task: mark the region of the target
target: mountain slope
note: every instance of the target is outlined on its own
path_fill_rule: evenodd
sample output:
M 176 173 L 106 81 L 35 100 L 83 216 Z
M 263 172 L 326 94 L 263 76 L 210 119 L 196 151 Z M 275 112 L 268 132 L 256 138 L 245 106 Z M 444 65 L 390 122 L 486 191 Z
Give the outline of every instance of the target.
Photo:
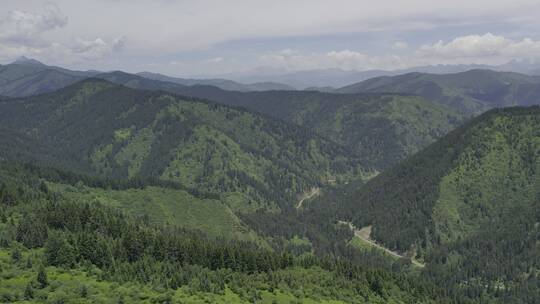
M 324 139 L 304 129 L 242 110 L 156 91 L 140 91 L 112 84 L 103 80 L 91 79 L 66 88 L 57 92 L 28 98 L 0 102 L 0 122 L 3 127 L 23 132 L 49 147 L 55 147 L 58 153 L 81 164 L 82 172 L 115 178 L 154 178 L 177 182 L 194 191 L 218 196 L 232 207 L 249 210 L 292 206 L 297 194 L 311 187 L 326 183 L 329 178 L 345 178 L 361 176 L 364 169 L 350 153 L 333 142 Z
M 362 71 L 352 70 L 344 70 L 336 68 L 293 71 L 289 71 L 277 69 L 270 67 L 263 67 L 248 71 L 236 73 L 231 73 L 222 75 L 223 78 L 231 79 L 243 82 L 248 81 L 257 81 L 261 82 L 270 81 L 281 83 L 286 83 L 299 89 L 303 89 L 311 87 L 323 87 L 327 86 L 336 87 L 341 87 L 366 80 L 372 78 L 384 76 L 393 76 L 416 72 L 434 74 L 447 74 L 464 72 L 469 70 L 478 69 L 513 72 L 531 75 L 538 75 L 538 64 L 534 64 L 526 62 L 511 61 L 502 65 L 462 64 L 452 65 L 442 64 L 413 67 L 405 69 L 391 70 L 366 70 Z
M 20 97 L 34 95 L 57 90 L 72 84 L 85 78 L 93 76 L 97 72 L 92 72 L 74 71 L 57 67 L 45 65 L 37 61 L 30 59 L 18 60 L 11 64 L 0 66 L 0 95 L 15 97 Z
M 153 90 L 162 90 L 177 93 L 182 95 L 203 98 L 229 105 L 242 107 L 299 125 L 315 131 L 325 137 L 332 139 L 353 151 L 377 169 L 382 170 L 417 151 L 460 124 L 464 119 L 462 115 L 442 105 L 435 104 L 419 97 L 395 94 L 334 94 L 311 91 L 287 91 L 243 92 L 227 91 L 211 86 L 184 86 L 176 84 L 149 80 L 128 73 L 116 72 L 97 76 L 109 81 L 131 87 Z
M 467 284 L 473 292 L 487 292 L 510 295 L 519 290 L 530 288 L 530 292 L 522 292 L 520 297 L 540 295 L 535 275 L 540 269 L 538 241 L 540 234 L 538 224 L 540 217 L 540 107 L 492 110 L 478 117 L 392 169 L 381 174 L 350 195 L 349 201 L 342 206 L 342 215 L 359 227 L 372 226 L 372 237 L 393 250 L 407 251 L 425 260 L 428 265 L 428 271 L 434 280 L 458 285 Z M 530 281 L 523 281 L 523 276 L 529 277 Z
M 445 107 L 427 101 L 415 96 L 370 94 L 354 95 L 344 95 L 328 94 L 317 92 L 266 92 L 264 93 L 251 93 L 235 96 L 225 101 L 229 104 L 238 105 L 285 120 L 310 129 L 347 147 L 368 161 L 378 170 L 382 170 L 398 162 L 407 156 L 411 155 L 440 137 L 457 126 L 464 119 L 461 115 Z M 225 100 L 227 95 L 225 97 L 209 96 L 218 100 Z
M 436 101 L 467 113 L 478 113 L 494 107 L 500 107 L 520 105 L 524 106 L 540 104 L 540 78 L 536 76 L 529 76 L 521 74 L 508 72 L 497 72 L 489 70 L 471 70 L 466 72 L 442 75 L 419 73 L 412 73 L 396 76 L 375 78 L 341 88 L 336 91 L 343 93 L 378 92 L 410 93 L 422 96 L 427 99 Z
M 45 69 L 34 74 L 27 75 L 24 77 L 12 80 L 8 83 L 5 84 L 0 87 L 0 93 L 9 96 L 17 97 L 35 95 L 56 90 L 72 84 L 85 78 L 81 76 L 76 76 L 64 73 L 56 70 L 49 69 Z

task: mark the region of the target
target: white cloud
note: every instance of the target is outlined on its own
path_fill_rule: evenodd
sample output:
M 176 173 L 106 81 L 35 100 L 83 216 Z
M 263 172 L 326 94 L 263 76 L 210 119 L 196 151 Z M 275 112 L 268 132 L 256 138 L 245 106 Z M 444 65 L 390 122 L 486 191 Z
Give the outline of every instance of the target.
M 482 35 L 471 35 L 458 37 L 446 43 L 442 41 L 421 46 L 417 52 L 418 56 L 421 56 L 436 59 L 442 62 L 459 63 L 469 63 L 473 62 L 480 63 L 502 63 L 514 59 L 527 59 L 531 60 L 540 59 L 540 41 L 535 41 L 529 38 L 525 38 L 519 41 L 514 40 L 489 33 Z
M 64 15 L 56 5 L 50 3 L 45 5 L 42 12 L 38 13 L 33 13 L 24 11 L 16 10 L 8 12 L 7 16 L 0 20 L 0 39 L 3 43 L 14 44 L 29 46 L 40 46 L 48 43 L 40 37 L 45 32 L 64 27 L 67 25 L 68 18 Z
M 205 61 L 208 63 L 215 64 L 224 62 L 226 60 L 222 57 L 216 57 L 208 59 Z
M 512 60 L 540 61 L 540 42 L 529 38 L 524 38 L 520 40 L 514 40 L 488 33 L 483 35 L 470 35 L 458 37 L 446 43 L 442 41 L 421 46 L 415 50 L 405 51 L 404 46 L 400 45 L 399 55 L 390 53 L 374 55 L 352 50 L 336 50 L 324 53 L 304 53 L 289 49 L 268 53 L 259 58 L 260 65 L 279 67 L 292 71 L 297 70 L 335 68 L 340 68 L 346 70 L 386 69 L 390 70 L 407 68 L 426 65 L 447 64 L 489 64 L 494 65 L 506 63 Z
M 81 38 L 77 38 L 75 43 L 73 47 L 71 48 L 74 54 L 80 55 L 82 58 L 89 59 L 100 59 L 107 55 L 120 50 L 124 47 L 125 43 L 125 37 L 120 37 L 108 42 L 107 42 L 100 38 L 97 38 L 93 40 L 85 40 Z
M 435 1 L 429 0 L 410 0 L 405 1 L 385 0 L 374 1 L 362 0 L 227 0 L 161 0 L 157 1 L 139 0 L 53 0 L 56 5 L 45 5 L 49 0 L 1 0 L 0 25 L 0 62 L 21 55 L 35 56 L 49 63 L 62 64 L 80 61 L 81 65 L 71 65 L 74 69 L 84 65 L 90 68 L 130 70 L 150 62 L 159 64 L 156 70 L 184 73 L 212 73 L 214 69 L 242 70 L 275 63 L 288 69 L 338 67 L 346 69 L 395 68 L 416 64 L 447 63 L 458 63 L 480 59 L 484 62 L 499 62 L 508 57 L 530 57 L 528 49 L 537 50 L 536 38 L 540 37 L 538 12 L 540 8 L 540 0 L 474 0 Z M 478 36 L 484 45 L 481 56 L 459 44 L 467 44 L 462 41 L 448 41 L 448 32 L 483 33 L 486 27 L 504 31 L 505 51 L 494 56 L 492 49 L 502 48 L 496 38 L 490 47 L 485 36 Z M 416 44 L 434 36 L 444 40 L 439 43 L 427 44 L 421 51 Z M 283 48 L 286 41 L 296 39 L 290 47 L 303 50 L 270 51 Z M 532 39 L 511 40 L 506 33 L 512 33 L 512 37 L 526 36 Z M 411 40 L 392 42 L 397 37 L 411 37 Z M 113 67 L 107 65 L 114 59 L 121 63 Z M 376 37 L 362 45 L 364 37 Z M 121 49 L 124 56 L 115 55 Z M 380 53 L 386 48 L 390 54 Z M 183 64 L 169 64 L 172 60 Z M 123 47 L 125 39 L 129 44 Z
M 276 0 L 272 1 L 260 0 L 190 0 L 174 1 L 118 0 L 113 1 L 105 0 L 86 1 L 78 0 L 54 0 L 70 18 L 69 32 L 73 35 L 79 35 L 87 37 L 103 37 L 105 32 L 115 37 L 126 35 L 130 38 L 130 46 L 141 52 L 153 53 L 157 50 L 171 54 L 180 51 L 207 48 L 226 41 L 259 38 L 309 36 L 374 31 L 404 31 L 412 29 L 431 29 L 442 24 L 453 25 L 493 22 L 515 22 L 516 16 L 520 17 L 519 24 L 526 25 L 531 23 L 538 25 L 537 12 L 540 8 L 539 0 L 514 0 L 511 4 L 506 0 L 456 0 L 452 1 L 408 0 L 404 5 L 403 1 L 381 0 L 375 2 L 366 0 Z M 35 7 L 47 0 L 2 0 L 2 7 Z
M 59 7 L 52 3 L 46 3 L 40 12 L 30 12 L 22 10 L 13 10 L 8 12 L 4 17 L 0 17 L 0 60 L 5 61 L 11 60 L 22 55 L 39 58 L 46 61 L 70 63 L 85 60 L 94 60 L 101 59 L 115 52 L 119 51 L 123 48 L 126 39 L 122 36 L 108 41 L 99 37 L 90 40 L 77 37 L 65 39 L 61 42 L 45 38 L 47 34 L 52 33 L 56 30 L 65 28 L 68 24 L 68 17 L 63 14 Z
M 265 54 L 258 59 L 262 66 L 272 66 L 278 68 L 283 68 L 290 71 L 299 70 L 338 68 L 346 70 L 360 70 L 384 68 L 403 68 L 403 62 L 401 57 L 392 54 L 379 56 L 372 56 L 360 52 L 349 50 L 336 50 L 324 53 L 308 53 L 304 54 L 299 51 L 287 49 L 281 51 Z
M 404 50 L 408 48 L 408 44 L 406 42 L 402 41 L 397 41 L 393 43 L 392 48 L 392 49 L 397 50 Z

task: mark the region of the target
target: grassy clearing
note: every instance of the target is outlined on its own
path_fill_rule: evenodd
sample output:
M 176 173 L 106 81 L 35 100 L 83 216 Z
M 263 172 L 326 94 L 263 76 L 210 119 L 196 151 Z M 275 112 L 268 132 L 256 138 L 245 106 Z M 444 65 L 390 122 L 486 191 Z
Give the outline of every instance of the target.
M 207 199 L 199 199 L 182 190 L 167 189 L 156 187 L 147 187 L 143 189 L 111 190 L 81 186 L 72 186 L 63 184 L 49 183 L 50 188 L 55 191 L 60 192 L 68 198 L 76 201 L 93 202 L 98 202 L 102 204 L 119 208 L 126 212 L 136 216 L 146 217 L 152 222 L 163 224 L 169 224 L 190 229 L 197 229 L 205 232 L 212 236 L 218 236 L 248 240 L 264 243 L 255 233 L 247 228 L 226 205 L 219 201 Z

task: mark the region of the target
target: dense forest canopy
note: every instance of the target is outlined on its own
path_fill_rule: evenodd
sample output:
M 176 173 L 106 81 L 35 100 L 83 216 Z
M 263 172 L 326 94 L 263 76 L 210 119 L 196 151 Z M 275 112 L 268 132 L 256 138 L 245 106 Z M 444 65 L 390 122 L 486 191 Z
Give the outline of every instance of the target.
M 478 294 L 484 292 L 499 294 L 506 292 L 526 298 L 538 298 L 538 291 L 538 234 L 540 187 L 540 107 L 512 108 L 492 110 L 474 119 L 402 163 L 372 179 L 364 186 L 352 191 L 337 207 L 342 217 L 353 222 L 358 227 L 373 225 L 372 236 L 387 247 L 403 252 L 408 252 L 427 262 L 426 272 L 433 280 L 461 286 L 465 281 L 470 287 L 467 292 Z
M 443 105 L 409 94 L 402 94 L 398 91 L 393 94 L 368 93 L 352 94 L 333 94 L 314 91 L 294 91 L 281 87 L 270 86 L 267 90 L 241 88 L 235 85 L 214 80 L 196 82 L 143 73 L 136 75 L 118 71 L 105 73 L 71 71 L 51 66 L 39 65 L 10 64 L 0 68 L 0 77 L 6 80 L 0 87 L 0 95 L 4 89 L 6 95 L 20 97 L 55 91 L 68 86 L 87 77 L 98 77 L 114 83 L 137 89 L 160 91 L 206 99 L 227 105 L 241 107 L 313 130 L 322 136 L 334 140 L 357 154 L 379 171 L 383 170 L 418 151 L 460 124 L 467 115 L 459 113 Z M 236 89 L 231 91 L 231 85 Z

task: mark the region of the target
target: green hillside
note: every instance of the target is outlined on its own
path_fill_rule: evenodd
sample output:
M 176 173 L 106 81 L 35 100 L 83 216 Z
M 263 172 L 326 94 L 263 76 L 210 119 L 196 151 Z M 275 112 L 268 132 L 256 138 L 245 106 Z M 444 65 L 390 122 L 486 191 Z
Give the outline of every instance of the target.
M 396 76 L 378 77 L 338 89 L 337 91 L 343 93 L 381 92 L 406 93 L 415 94 L 451 107 L 457 110 L 469 113 L 478 113 L 494 107 L 521 106 L 536 105 L 540 103 L 540 77 L 508 72 L 499 72 L 488 70 L 472 70 L 464 72 L 440 75 L 436 74 L 412 73 Z
M 153 90 L 160 90 L 207 99 L 228 105 L 239 106 L 302 126 L 314 131 L 343 145 L 360 156 L 378 170 L 382 170 L 411 155 L 453 129 L 463 121 L 464 116 L 449 108 L 426 100 L 422 98 L 408 95 L 393 94 L 334 94 L 311 91 L 288 91 L 242 92 L 227 91 L 211 86 L 180 86 L 176 84 L 151 80 L 120 72 L 114 72 L 97 76 L 112 82 L 134 88 Z
M 65 196 L 65 192 L 52 188 L 30 168 L 2 162 L 0 166 L 0 279 L 0 302 L 11 303 L 262 303 L 446 303 L 447 301 L 434 286 L 417 277 L 373 268 L 356 266 L 344 260 L 326 259 L 311 256 L 295 257 L 285 252 L 279 253 L 260 248 L 252 243 L 209 238 L 197 232 L 168 226 L 149 224 L 143 219 L 138 219 L 93 201 Z
M 0 122 L 3 127 L 24 133 L 44 146 L 53 147 L 54 152 L 66 159 L 76 161 L 82 169 L 76 168 L 79 172 L 119 179 L 130 178 L 151 178 L 178 183 L 194 192 L 223 200 L 234 210 L 250 211 L 260 208 L 272 209 L 292 207 L 298 193 L 336 178 L 345 180 L 364 175 L 364 167 L 343 148 L 307 130 L 253 113 L 208 102 L 179 97 L 167 93 L 135 90 L 112 84 L 106 81 L 93 79 L 79 83 L 57 92 L 30 98 L 4 101 L 0 103 Z M 65 169 L 75 169 L 69 166 L 61 166 Z
M 445 107 L 427 101 L 415 96 L 369 94 L 365 95 L 341 95 L 312 92 L 297 94 L 290 92 L 268 92 L 264 94 L 250 94 L 241 105 L 260 112 L 289 121 L 315 131 L 325 137 L 330 138 L 347 147 L 368 161 L 379 170 L 383 170 L 412 154 L 436 140 L 457 126 L 464 119 L 461 115 Z
M 141 188 L 111 189 L 87 186 L 81 183 L 73 185 L 55 182 L 47 184 L 51 190 L 61 193 L 70 200 L 92 202 L 116 208 L 138 217 L 146 217 L 150 222 L 165 225 L 172 225 L 194 230 L 200 230 L 213 237 L 223 237 L 229 239 L 247 240 L 264 244 L 249 228 L 245 226 L 229 208 L 219 200 L 199 198 L 184 190 L 153 186 L 149 186 Z
M 515 299 L 537 298 L 540 294 L 537 276 L 540 266 L 538 240 L 540 236 L 538 225 L 540 215 L 540 107 L 492 110 L 478 117 L 392 169 L 381 174 L 353 193 L 340 207 L 341 217 L 352 221 L 358 227 L 373 225 L 372 237 L 389 248 L 415 255 L 428 264 L 427 273 L 442 284 L 452 284 L 470 295 L 477 295 L 487 292 L 495 296 L 504 303 L 521 303 Z

